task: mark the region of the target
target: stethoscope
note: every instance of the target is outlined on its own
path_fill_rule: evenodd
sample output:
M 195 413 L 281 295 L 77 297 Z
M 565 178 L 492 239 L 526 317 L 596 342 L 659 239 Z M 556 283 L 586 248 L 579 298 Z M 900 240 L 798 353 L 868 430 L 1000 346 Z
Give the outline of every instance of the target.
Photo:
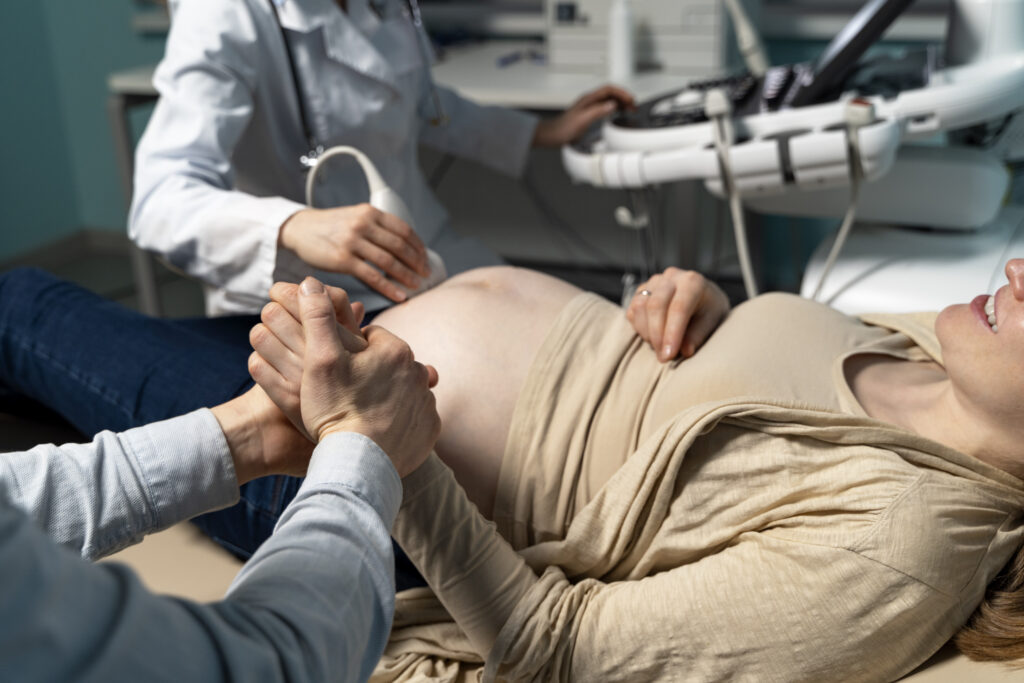
M 319 158 L 324 152 L 324 146 L 316 141 L 303 98 L 300 91 L 298 73 L 293 54 L 278 13 L 278 1 L 268 0 L 276 17 L 289 66 L 294 91 L 304 136 L 309 146 L 309 151 L 300 157 L 302 168 L 307 171 L 315 166 Z M 418 0 L 404 0 L 416 35 L 417 47 L 426 70 L 435 115 L 427 119 L 432 126 L 442 126 L 447 124 L 448 118 L 444 110 L 439 92 L 430 72 L 430 56 L 428 50 L 428 39 L 423 23 Z M 370 8 L 381 18 L 380 2 L 370 1 Z

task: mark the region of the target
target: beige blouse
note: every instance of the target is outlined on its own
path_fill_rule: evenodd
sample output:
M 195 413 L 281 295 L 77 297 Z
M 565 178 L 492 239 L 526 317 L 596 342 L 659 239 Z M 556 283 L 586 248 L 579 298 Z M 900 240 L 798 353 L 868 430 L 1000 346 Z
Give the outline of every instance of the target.
M 591 295 L 579 295 L 559 316 L 536 358 L 516 407 L 501 473 L 493 525 L 480 518 L 445 466 L 435 457 L 405 480 L 406 498 L 393 533 L 436 591 L 420 589 L 399 594 L 392 639 L 373 680 L 786 680 L 885 680 L 900 677 L 931 655 L 966 621 L 995 575 L 1024 539 L 1024 481 L 934 442 L 866 417 L 844 380 L 843 360 L 857 353 L 880 353 L 916 361 L 941 361 L 932 330 L 933 316 L 875 316 L 863 323 L 797 297 L 775 293 L 737 307 L 695 357 L 665 366 L 637 339 L 619 309 Z

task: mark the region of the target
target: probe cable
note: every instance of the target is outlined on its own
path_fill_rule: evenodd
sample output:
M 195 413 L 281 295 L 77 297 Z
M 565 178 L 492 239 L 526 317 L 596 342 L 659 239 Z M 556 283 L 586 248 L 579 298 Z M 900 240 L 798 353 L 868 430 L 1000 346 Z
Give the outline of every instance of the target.
M 747 240 L 746 228 L 741 199 L 737 190 L 728 155 L 728 149 L 733 143 L 733 132 L 730 119 L 731 106 L 724 92 L 717 88 L 708 91 L 705 98 L 705 112 L 711 122 L 714 135 L 714 142 L 724 186 L 727 196 L 733 223 L 738 258 L 747 298 L 751 299 L 757 296 L 758 290 L 752 267 Z
M 845 109 L 847 150 L 849 173 L 851 184 L 849 202 L 842 224 L 837 232 L 817 285 L 811 299 L 818 301 L 828 277 L 848 237 L 854 222 L 861 181 L 863 177 L 858 130 L 874 121 L 874 109 L 871 103 L 858 97 L 847 102 Z

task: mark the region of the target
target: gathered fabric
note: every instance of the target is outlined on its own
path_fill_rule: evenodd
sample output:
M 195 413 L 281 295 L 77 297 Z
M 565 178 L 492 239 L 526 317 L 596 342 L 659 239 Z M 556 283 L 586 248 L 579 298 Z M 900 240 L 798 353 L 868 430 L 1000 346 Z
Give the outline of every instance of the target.
M 699 355 L 743 339 L 777 321 L 793 330 L 778 348 L 814 333 L 815 305 L 792 297 L 763 297 L 738 308 L 696 357 L 664 366 L 633 336 L 616 308 L 583 294 L 563 310 L 538 355 L 518 401 L 502 467 L 493 523 L 480 518 L 442 462 L 434 457 L 404 481 L 406 495 L 393 534 L 433 587 L 399 593 L 391 640 L 372 680 L 604 680 L 891 680 L 909 672 L 941 647 L 971 615 L 984 590 L 1024 539 L 1024 481 L 926 438 L 868 417 L 857 405 L 841 373 L 843 360 L 854 353 L 885 353 L 923 362 L 940 362 L 927 317 L 875 317 L 870 325 L 848 318 L 820 361 L 797 350 L 795 363 L 808 364 L 807 392 L 796 384 L 769 395 L 715 396 L 716 387 L 690 388 L 694 402 L 686 406 L 676 382 L 698 382 Z M 756 389 L 791 376 L 782 361 L 749 382 Z M 722 374 L 751 372 L 740 361 Z M 679 405 L 670 418 L 663 400 Z M 836 327 L 830 310 L 822 325 Z

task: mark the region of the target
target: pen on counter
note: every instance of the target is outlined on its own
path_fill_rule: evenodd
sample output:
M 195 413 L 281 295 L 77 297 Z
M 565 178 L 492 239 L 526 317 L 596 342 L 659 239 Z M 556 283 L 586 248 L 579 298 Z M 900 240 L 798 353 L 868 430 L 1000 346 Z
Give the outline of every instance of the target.
M 505 68 L 519 61 L 523 56 L 523 50 L 516 50 L 500 56 L 496 59 L 496 64 L 498 68 Z

